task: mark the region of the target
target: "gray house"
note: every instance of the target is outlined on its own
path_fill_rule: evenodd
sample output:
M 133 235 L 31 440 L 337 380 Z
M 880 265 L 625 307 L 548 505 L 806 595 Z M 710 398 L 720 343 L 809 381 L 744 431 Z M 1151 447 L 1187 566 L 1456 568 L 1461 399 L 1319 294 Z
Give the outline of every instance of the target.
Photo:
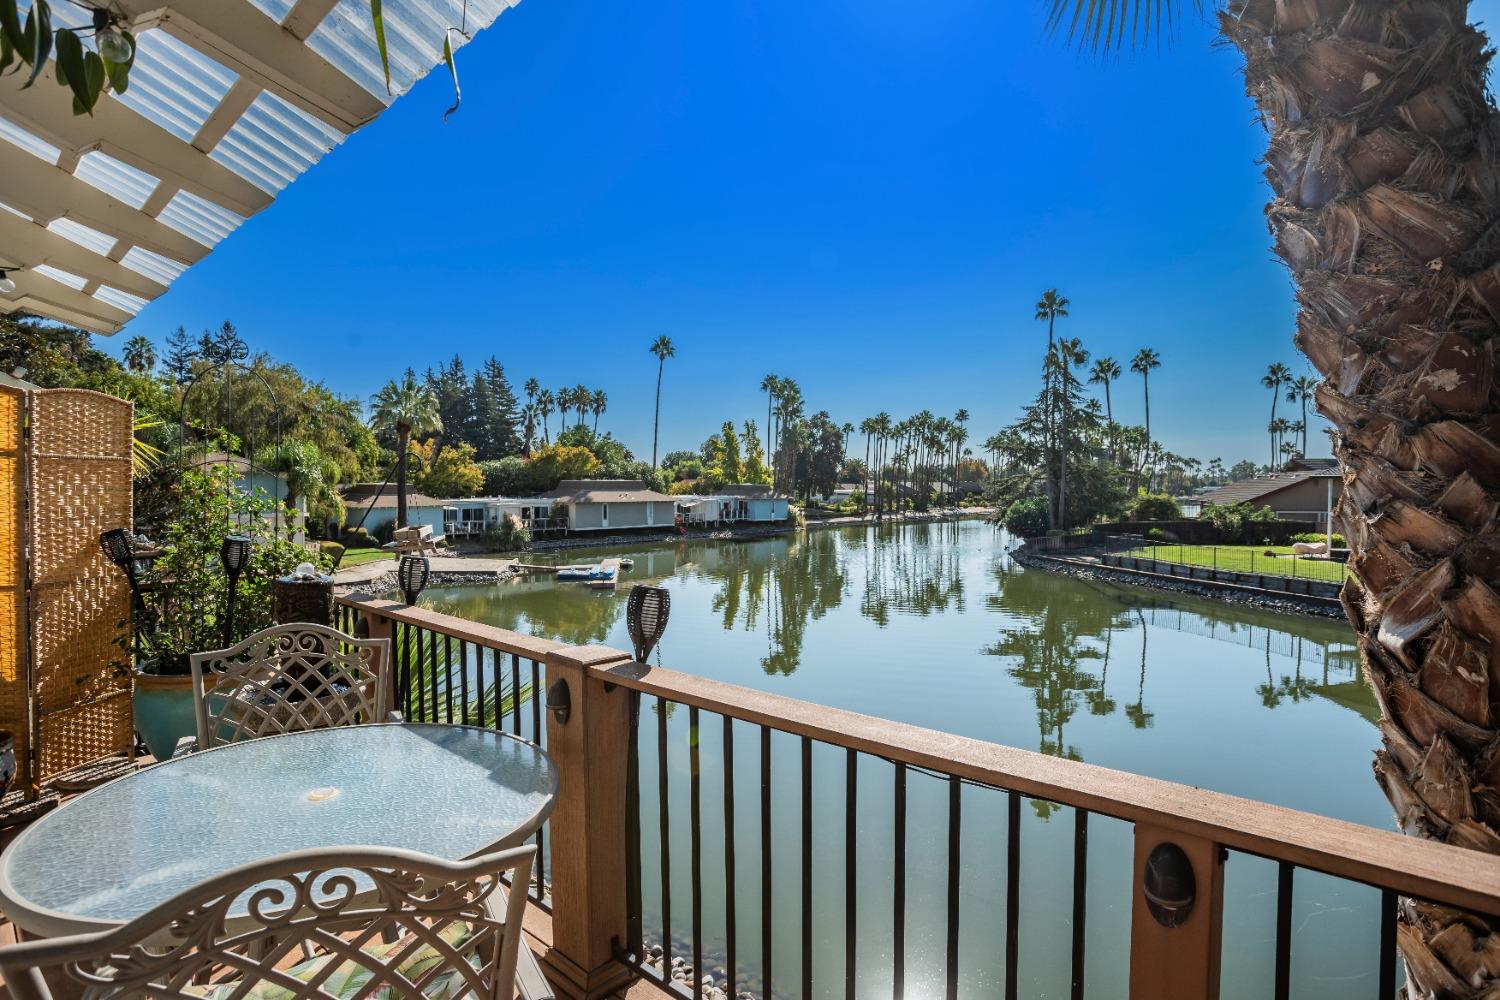
M 676 498 L 648 489 L 643 482 L 636 480 L 565 480 L 546 497 L 553 501 L 554 515 L 558 505 L 566 506 L 569 531 L 600 531 L 645 528 L 670 528 L 676 525 Z

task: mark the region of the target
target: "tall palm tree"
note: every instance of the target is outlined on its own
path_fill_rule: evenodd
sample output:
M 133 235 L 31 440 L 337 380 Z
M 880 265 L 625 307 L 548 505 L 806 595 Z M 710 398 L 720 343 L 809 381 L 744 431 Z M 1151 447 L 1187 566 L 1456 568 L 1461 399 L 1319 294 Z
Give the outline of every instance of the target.
M 866 452 L 864 480 L 862 493 L 863 497 L 862 508 L 862 513 L 869 508 L 872 470 L 871 466 L 873 437 L 878 426 L 874 417 L 867 417 L 860 422 L 859 431 L 866 436 Z
M 582 427 L 592 404 L 593 394 L 586 386 L 579 384 L 574 387 L 572 394 L 573 407 L 577 415 L 577 425 Z
M 607 410 L 608 400 L 606 392 L 601 389 L 593 391 L 590 398 L 589 407 L 593 416 L 593 431 L 597 436 L 599 417 Z
M 1054 288 L 1044 292 L 1036 304 L 1035 309 L 1035 320 L 1045 320 L 1048 324 L 1048 351 L 1054 346 L 1054 327 L 1056 318 L 1066 318 L 1069 314 L 1069 300 L 1063 296 Z
M 659 364 L 655 404 L 655 410 L 653 426 L 653 455 L 652 464 L 653 472 L 657 467 L 657 455 L 659 436 L 659 424 L 662 378 L 663 377 L 665 360 L 675 356 L 675 347 L 669 337 L 663 335 L 657 337 L 650 347 L 650 351 L 657 359 Z
M 527 379 L 523 387 L 524 392 L 528 402 L 534 402 L 541 391 L 541 387 L 537 378 L 533 377 Z
M 965 408 L 960 408 L 955 413 L 953 421 L 960 433 L 956 435 L 955 448 L 961 448 L 968 436 L 967 425 L 970 419 L 970 412 Z M 956 496 L 960 485 L 959 468 L 962 455 L 956 454 L 953 467 L 954 479 L 954 492 Z
M 1300 431 L 1302 440 L 1301 445 L 1301 454 L 1305 457 L 1308 452 L 1308 430 L 1307 407 L 1308 402 L 1313 399 L 1318 384 L 1318 380 L 1308 375 L 1303 375 L 1293 378 L 1288 384 L 1288 391 L 1287 398 L 1289 402 L 1299 403 L 1301 410 Z
M 760 390 L 766 393 L 768 405 L 766 429 L 767 433 L 766 454 L 769 460 L 773 454 L 774 426 L 773 411 L 776 398 L 779 394 L 781 383 L 780 378 L 773 374 L 766 374 L 760 384 Z
M 1103 384 L 1105 396 L 1106 418 L 1109 429 L 1110 451 L 1111 462 L 1116 461 L 1116 435 L 1112 412 L 1111 384 L 1121 376 L 1122 372 L 1118 362 L 1111 357 L 1101 357 L 1096 359 L 1090 372 L 1090 384 Z
M 1285 364 L 1278 362 L 1269 365 L 1266 374 L 1261 377 L 1260 382 L 1263 386 L 1271 390 L 1272 398 L 1272 403 L 1270 420 L 1272 428 L 1271 435 L 1271 464 L 1273 468 L 1277 463 L 1277 443 L 1275 429 L 1277 403 L 1281 394 L 1281 388 L 1292 380 L 1292 374 L 1290 370 Z
M 521 407 L 520 414 L 523 431 L 523 451 L 529 454 L 533 450 L 532 446 L 534 441 L 539 415 L 539 408 L 536 402 L 529 401 Z
M 408 370 L 400 381 L 389 382 L 372 398 L 370 424 L 377 429 L 394 431 L 397 444 L 397 527 L 407 527 L 407 465 L 409 444 L 413 435 L 423 436 L 441 432 L 442 426 L 437 396 L 427 383 L 418 381 L 414 373 Z
M 130 338 L 125 344 L 122 351 L 122 359 L 127 369 L 133 372 L 144 374 L 153 370 L 157 362 L 157 355 L 154 347 L 149 339 L 141 335 L 137 335 Z
M 1066 318 L 1069 314 L 1070 301 L 1054 288 L 1045 291 L 1035 305 L 1034 319 L 1048 322 L 1048 342 L 1043 364 L 1043 387 L 1044 397 L 1043 420 L 1045 484 L 1049 507 L 1049 516 L 1055 517 L 1058 493 L 1055 467 L 1056 455 L 1056 428 L 1057 416 L 1053 411 L 1053 402 L 1050 398 L 1052 365 L 1052 352 L 1055 341 L 1054 331 L 1056 318 Z
M 1143 379 L 1144 403 L 1144 422 L 1146 453 L 1150 453 L 1151 438 L 1149 384 L 1149 373 L 1161 365 L 1159 354 L 1153 349 L 1143 346 L 1131 360 L 1130 367 L 1132 371 L 1141 375 Z
M 1060 462 L 1058 480 L 1059 484 L 1056 516 L 1053 522 L 1054 527 L 1065 528 L 1068 446 L 1068 419 L 1071 406 L 1069 387 L 1072 377 L 1071 370 L 1073 366 L 1086 364 L 1089 356 L 1079 338 L 1065 338 L 1057 342 L 1054 349 L 1060 385 L 1059 400 L 1059 421 L 1058 450 Z
M 542 389 L 536 396 L 536 406 L 542 422 L 544 444 L 550 444 L 550 432 L 548 426 L 548 417 L 555 408 L 557 400 L 552 390 Z

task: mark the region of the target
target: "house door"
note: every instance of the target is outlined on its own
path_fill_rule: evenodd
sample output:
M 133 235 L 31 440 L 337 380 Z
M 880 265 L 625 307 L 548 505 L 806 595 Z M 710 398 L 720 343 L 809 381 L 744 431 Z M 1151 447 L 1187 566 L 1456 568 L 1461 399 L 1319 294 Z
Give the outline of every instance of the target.
M 609 508 L 608 504 L 603 504 L 601 507 L 601 526 L 605 528 L 609 528 Z
M 654 503 L 648 502 L 645 504 L 646 508 L 646 526 L 654 526 Z

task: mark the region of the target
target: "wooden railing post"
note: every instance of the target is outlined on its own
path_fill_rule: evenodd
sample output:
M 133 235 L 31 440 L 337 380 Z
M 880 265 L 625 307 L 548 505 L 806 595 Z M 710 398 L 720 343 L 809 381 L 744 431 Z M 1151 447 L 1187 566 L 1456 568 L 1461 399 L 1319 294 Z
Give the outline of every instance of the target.
M 628 980 L 631 971 L 615 959 L 615 947 L 627 941 L 626 882 L 626 795 L 630 693 L 592 675 L 589 668 L 631 660 L 627 653 L 604 647 L 566 647 L 546 654 L 547 749 L 559 773 L 559 794 L 550 820 L 552 924 L 552 947 L 544 957 L 557 990 L 580 1000 L 589 1000 L 610 994 Z M 569 706 L 565 720 L 552 707 L 565 700 Z
M 369 638 L 391 640 L 390 661 L 386 665 L 388 690 L 387 695 L 387 706 L 393 710 L 401 710 L 402 703 L 399 692 L 396 665 L 396 652 L 394 640 L 394 624 L 392 620 L 367 608 L 362 608 L 359 613 L 359 618 L 364 624 L 364 631 Z
M 1135 825 L 1129 997 L 1133 1000 L 1216 1000 L 1219 996 L 1222 918 L 1223 849 L 1213 841 L 1143 824 Z M 1177 845 L 1190 863 L 1194 885 L 1191 908 L 1184 921 L 1169 927 L 1154 915 L 1147 901 L 1147 867 L 1153 852 L 1163 845 Z

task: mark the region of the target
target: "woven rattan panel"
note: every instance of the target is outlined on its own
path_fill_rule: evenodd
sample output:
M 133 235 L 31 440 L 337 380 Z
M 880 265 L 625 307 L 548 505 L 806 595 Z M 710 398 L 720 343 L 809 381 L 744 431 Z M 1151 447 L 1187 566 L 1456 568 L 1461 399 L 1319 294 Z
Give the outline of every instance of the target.
M 14 784 L 16 788 L 28 787 L 32 780 L 29 766 L 28 718 L 27 635 L 25 627 L 24 520 L 23 485 L 23 435 L 24 397 L 22 391 L 0 386 L 0 729 L 10 730 L 14 738 L 18 769 Z
M 104 557 L 98 539 L 103 530 L 132 525 L 131 461 L 132 407 L 128 402 L 96 392 L 60 389 L 32 392 L 29 455 L 32 679 L 37 723 L 39 780 L 131 747 L 132 727 L 127 641 L 131 599 L 124 575 Z

